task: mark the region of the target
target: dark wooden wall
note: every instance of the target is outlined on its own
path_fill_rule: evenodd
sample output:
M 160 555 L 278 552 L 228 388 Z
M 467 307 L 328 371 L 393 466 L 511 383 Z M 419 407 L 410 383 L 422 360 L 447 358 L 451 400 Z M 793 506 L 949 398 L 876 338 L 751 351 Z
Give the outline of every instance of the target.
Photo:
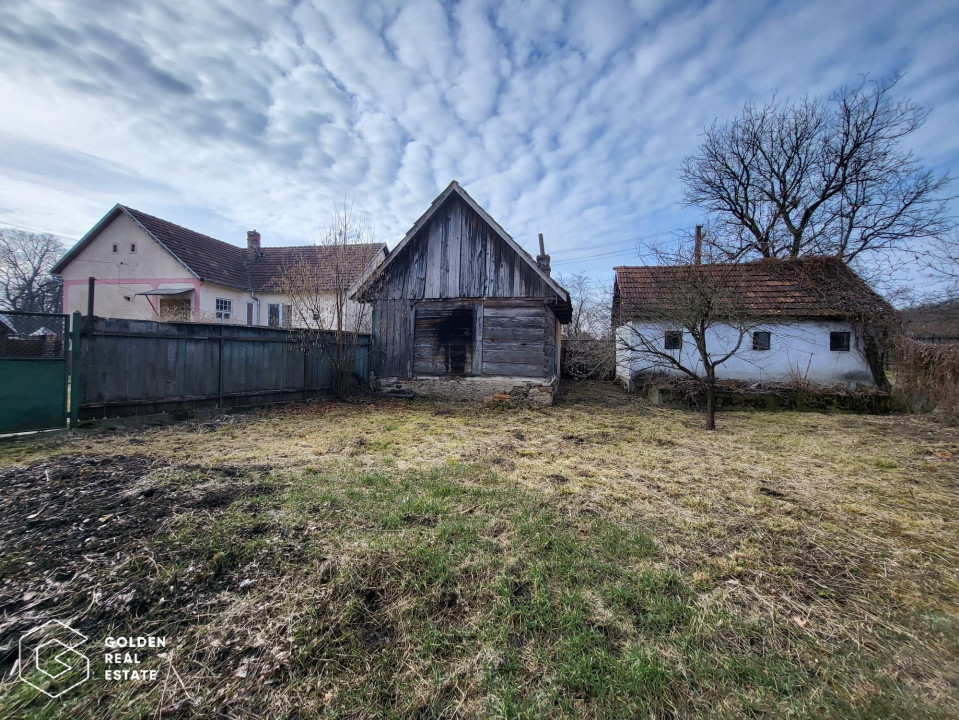
M 375 341 L 372 357 L 373 374 L 383 377 L 410 377 L 417 374 L 440 375 L 508 375 L 528 377 L 552 377 L 555 373 L 556 343 L 556 317 L 550 304 L 558 299 L 555 292 L 530 265 L 529 261 L 517 254 L 476 212 L 454 193 L 386 269 L 374 292 Z M 464 310 L 472 313 L 472 330 L 467 334 Z M 470 348 L 463 348 L 466 336 L 470 339 Z
M 332 333 L 323 333 L 306 346 L 296 330 L 216 324 L 178 323 L 95 318 L 92 326 L 84 329 L 81 340 L 80 395 L 80 416 L 83 420 L 219 407 L 247 406 L 305 399 L 322 394 L 333 386 L 331 358 L 336 351 Z M 366 378 L 370 336 L 360 334 L 357 338 L 355 365 L 358 376 Z

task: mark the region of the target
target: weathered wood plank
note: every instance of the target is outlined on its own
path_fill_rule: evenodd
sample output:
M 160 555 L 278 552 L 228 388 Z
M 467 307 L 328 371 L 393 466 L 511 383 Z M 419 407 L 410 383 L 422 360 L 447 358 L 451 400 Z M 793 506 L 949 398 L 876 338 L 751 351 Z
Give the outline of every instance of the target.
M 509 325 L 491 325 L 488 320 L 484 322 L 484 334 L 483 338 L 484 342 L 502 342 L 506 341 L 529 342 L 544 342 L 544 334 L 541 327 L 524 326 L 519 324 Z
M 515 376 L 539 378 L 544 377 L 543 368 L 541 363 L 528 364 L 497 362 L 498 363 L 484 361 L 483 368 L 483 376 L 498 375 Z
M 547 309 L 545 305 L 534 300 L 532 301 L 487 301 L 485 304 L 489 316 L 497 318 L 537 318 L 541 319 L 547 314 Z
M 474 326 L 473 330 L 474 334 L 473 364 L 472 373 L 478 375 L 482 373 L 482 365 L 484 354 L 484 304 L 478 303 L 474 311 Z

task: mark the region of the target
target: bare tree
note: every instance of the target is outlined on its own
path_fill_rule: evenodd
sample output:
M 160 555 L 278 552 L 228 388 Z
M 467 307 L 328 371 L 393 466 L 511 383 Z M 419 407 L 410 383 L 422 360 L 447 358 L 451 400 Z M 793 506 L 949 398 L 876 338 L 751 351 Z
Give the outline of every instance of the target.
M 681 375 L 694 380 L 706 394 L 706 429 L 715 430 L 717 369 L 740 351 L 745 340 L 760 321 L 740 305 L 743 266 L 730 262 L 715 264 L 707 251 L 705 264 L 698 264 L 702 254 L 688 244 L 682 244 L 670 254 L 658 247 L 655 251 L 661 265 L 641 268 L 655 278 L 655 287 L 640 307 L 626 307 L 619 298 L 614 298 L 613 311 L 617 349 L 628 359 L 629 371 L 647 375 Z
M 64 251 L 63 245 L 55 236 L 48 234 L 38 234 L 16 229 L 0 229 L 0 307 L 7 310 L 34 312 L 59 312 L 62 301 L 60 280 L 49 273 Z
M 557 281 L 569 291 L 573 309 L 571 322 L 563 326 L 563 371 L 566 376 L 581 379 L 591 378 L 610 379 L 615 371 L 615 345 L 610 320 L 608 291 L 602 284 L 584 272 L 559 277 Z
M 740 118 L 707 128 L 698 152 L 684 159 L 681 168 L 686 202 L 710 212 L 721 231 L 719 248 L 730 258 L 764 257 L 796 257 L 807 254 L 832 255 L 850 263 L 861 254 L 902 250 L 911 242 L 943 236 L 951 228 L 944 191 L 951 179 L 923 167 L 913 153 L 902 148 L 901 142 L 925 123 L 928 112 L 908 100 L 893 100 L 891 93 L 899 78 L 888 81 L 842 88 L 829 99 L 809 98 L 787 105 L 774 100 L 760 106 L 747 103 Z
M 371 330 L 371 312 L 369 307 L 349 300 L 349 289 L 370 259 L 370 244 L 374 244 L 374 233 L 350 204 L 333 210 L 330 223 L 315 246 L 315 257 L 300 257 L 285 267 L 281 281 L 281 291 L 289 297 L 294 325 L 299 330 L 305 346 L 319 348 L 328 355 L 333 370 L 335 395 L 342 400 L 349 396 L 354 379 L 356 351 L 359 334 Z
M 959 298 L 959 230 L 933 239 L 925 253 L 917 254 L 917 259 L 925 265 L 929 275 L 933 279 L 943 284 L 938 293 L 942 298 L 955 300 Z

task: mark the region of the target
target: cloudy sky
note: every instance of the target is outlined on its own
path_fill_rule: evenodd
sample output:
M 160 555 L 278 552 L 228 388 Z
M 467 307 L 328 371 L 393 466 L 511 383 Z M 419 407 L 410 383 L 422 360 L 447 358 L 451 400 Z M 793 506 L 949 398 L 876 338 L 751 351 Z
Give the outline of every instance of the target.
M 691 229 L 701 216 L 683 205 L 677 169 L 683 156 L 695 151 L 704 125 L 736 115 L 745 101 L 829 93 L 844 84 L 904 74 L 895 92 L 932 110 L 929 121 L 908 143 L 929 166 L 956 174 L 959 161 L 959 3 L 949 0 L 667 2 L 663 0 L 563 2 L 485 1 L 206 0 L 188 3 L 163 0 L 4 0 L 0 7 L 0 223 L 79 238 L 117 201 L 239 245 L 254 226 L 268 245 L 309 243 L 327 221 L 332 204 L 352 199 L 375 226 L 377 238 L 392 247 L 449 181 L 455 178 L 528 250 L 543 231 L 557 271 L 605 273 L 615 264 L 637 263 L 636 244 Z

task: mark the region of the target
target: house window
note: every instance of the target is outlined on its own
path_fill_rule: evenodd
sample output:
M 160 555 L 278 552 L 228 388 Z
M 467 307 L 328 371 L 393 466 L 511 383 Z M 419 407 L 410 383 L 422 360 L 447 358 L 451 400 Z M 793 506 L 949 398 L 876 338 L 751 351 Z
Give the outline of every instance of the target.
M 268 325 L 271 327 L 280 327 L 281 311 L 281 304 L 271 303 L 268 306 Z
M 665 350 L 681 350 L 682 346 L 682 339 L 683 335 L 682 331 L 671 330 L 665 332 Z
M 283 311 L 282 316 L 282 324 L 284 328 L 291 328 L 292 324 L 293 313 L 293 309 L 292 305 L 288 304 L 284 304 L 282 307 Z
M 136 253 L 137 249 L 137 247 L 135 243 L 131 243 L 130 248 L 130 252 L 132 253 Z
M 766 351 L 770 350 L 771 344 L 771 333 L 767 331 L 757 331 L 752 333 L 752 347 L 754 351 Z
M 119 244 L 113 244 L 112 247 L 112 253 L 114 254 L 118 254 L 119 250 Z
M 848 352 L 850 349 L 850 333 L 847 331 L 835 331 L 830 333 L 830 351 L 837 351 Z
M 232 300 L 220 298 L 216 298 L 216 318 L 220 320 L 231 320 L 232 316 Z
M 246 323 L 251 326 L 254 325 L 254 303 L 248 302 L 246 305 Z

